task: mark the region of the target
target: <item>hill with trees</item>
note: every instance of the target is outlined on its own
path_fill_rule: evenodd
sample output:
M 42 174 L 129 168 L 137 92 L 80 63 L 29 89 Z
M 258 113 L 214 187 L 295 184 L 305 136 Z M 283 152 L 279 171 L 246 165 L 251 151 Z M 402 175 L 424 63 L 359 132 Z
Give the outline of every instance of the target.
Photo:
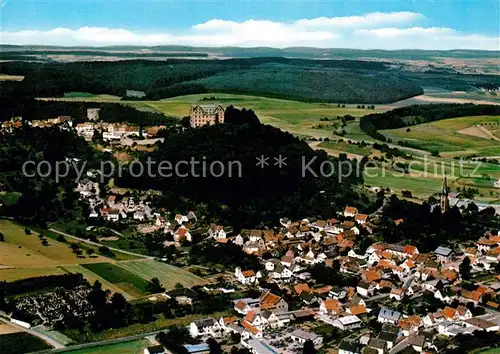
M 95 94 L 111 94 L 125 97 L 127 90 L 135 90 L 145 92 L 145 99 L 155 100 L 162 98 L 193 93 L 218 92 L 234 92 L 307 101 L 323 102 L 366 103 L 387 103 L 421 94 L 422 90 L 419 85 L 390 71 L 386 63 L 354 60 L 315 60 L 276 58 L 250 58 L 248 59 L 206 60 L 171 59 L 164 61 L 136 60 L 113 62 L 96 62 L 48 63 L 17 61 L 0 63 L 0 73 L 24 76 L 24 80 L 19 82 L 5 82 L 0 89 L 0 94 L 4 96 L 9 95 L 39 97 L 61 96 L 68 92 L 87 92 Z
M 352 160 L 342 160 L 328 156 L 324 151 L 314 151 L 306 142 L 276 128 L 266 125 L 262 125 L 252 111 L 240 110 L 228 107 L 225 118 L 225 124 L 198 128 L 170 134 L 156 150 L 142 155 L 141 160 L 145 165 L 149 159 L 158 163 L 166 160 L 174 166 L 180 161 L 190 161 L 194 159 L 200 163 L 191 169 L 183 167 L 182 173 L 188 173 L 184 176 L 151 176 L 145 173 L 135 178 L 130 171 L 114 181 L 117 186 L 140 189 L 153 189 L 162 191 L 162 196 L 155 204 L 169 206 L 191 206 L 203 204 L 207 207 L 204 213 L 224 224 L 230 224 L 236 227 L 252 227 L 264 223 L 273 224 L 280 217 L 286 216 L 292 218 L 302 217 L 306 215 L 333 215 L 338 208 L 350 203 L 357 203 L 361 209 L 368 204 L 367 200 L 354 191 L 351 187 L 362 182 L 362 173 L 356 173 L 356 162 Z M 209 171 L 210 164 L 214 161 L 220 161 L 225 167 L 225 173 L 219 178 L 208 172 L 206 177 L 195 177 L 204 173 L 203 160 L 207 165 L 204 171 Z M 269 166 L 264 168 L 256 165 L 260 156 L 268 157 Z M 304 161 L 308 162 L 313 160 L 310 169 L 316 171 L 317 177 L 307 171 L 303 174 Z M 286 159 L 286 166 L 279 167 L 274 164 L 280 155 Z M 324 176 L 319 172 L 322 164 L 326 164 Z M 242 167 L 232 164 L 231 177 L 229 165 L 235 161 Z M 331 172 L 330 165 L 335 169 Z

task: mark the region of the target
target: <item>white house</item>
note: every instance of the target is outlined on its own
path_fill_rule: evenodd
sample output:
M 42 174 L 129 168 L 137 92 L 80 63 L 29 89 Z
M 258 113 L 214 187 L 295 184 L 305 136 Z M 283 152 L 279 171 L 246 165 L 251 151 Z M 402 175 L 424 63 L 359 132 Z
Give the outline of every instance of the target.
M 312 341 L 312 342 L 316 348 L 320 347 L 323 343 L 323 339 L 322 336 L 309 332 L 299 329 L 295 329 L 290 335 L 290 339 L 294 342 L 298 343 L 303 344 L 308 340 Z
M 222 328 L 219 322 L 211 318 L 207 318 L 191 322 L 189 329 L 191 336 L 195 338 L 199 336 L 209 335 L 215 337 L 217 337 L 221 335 Z
M 339 328 L 341 330 L 351 330 L 356 328 L 360 328 L 362 326 L 362 322 L 360 318 L 354 315 L 348 315 L 350 316 L 340 317 L 338 318 L 332 322 L 332 326 Z
M 257 278 L 255 272 L 251 270 L 242 271 L 240 267 L 235 268 L 235 276 L 238 280 L 238 281 L 244 285 L 254 284 L 257 282 Z

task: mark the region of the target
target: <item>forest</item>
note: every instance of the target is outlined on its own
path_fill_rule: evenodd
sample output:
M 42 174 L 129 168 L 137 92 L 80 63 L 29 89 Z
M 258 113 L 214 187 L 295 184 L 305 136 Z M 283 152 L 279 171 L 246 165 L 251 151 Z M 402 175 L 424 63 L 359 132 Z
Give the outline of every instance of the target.
M 73 132 L 57 128 L 40 128 L 22 127 L 11 133 L 0 133 L 0 181 L 9 192 L 16 192 L 21 194 L 16 203 L 4 207 L 1 211 L 2 215 L 12 216 L 24 223 L 31 225 L 45 226 L 47 222 L 68 218 L 74 218 L 73 214 L 77 209 L 78 195 L 74 190 L 75 186 L 76 174 L 73 169 L 67 177 L 57 182 L 53 173 L 44 177 L 39 173 L 30 178 L 24 174 L 22 168 L 25 161 L 32 161 L 36 163 L 46 160 L 53 170 L 58 162 L 74 158 L 87 161 L 87 168 L 99 168 L 101 160 L 113 160 L 111 155 L 92 149 L 83 138 L 79 137 Z
M 443 213 L 437 204 L 437 200 L 432 200 L 419 204 L 398 198 L 392 194 L 384 209 L 382 227 L 378 228 L 378 233 L 385 242 L 411 244 L 417 246 L 421 253 L 434 251 L 439 245 L 454 248 L 456 244 L 475 239 L 480 235 L 498 229 L 499 223 L 499 217 L 495 215 L 495 209 L 489 208 L 479 211 L 475 204 L 471 204 L 464 210 L 453 207 Z M 399 218 L 405 221 L 398 225 L 393 222 Z
M 192 93 L 219 92 L 234 92 L 305 101 L 357 103 L 387 103 L 421 94 L 422 90 L 419 85 L 388 70 L 388 64 L 376 62 L 349 60 L 315 60 L 276 58 L 251 58 L 249 59 L 203 60 L 171 59 L 163 61 L 131 60 L 112 62 L 45 63 L 16 61 L 0 63 L 0 73 L 24 76 L 24 80 L 20 82 L 7 82 L 1 85 L 0 95 L 9 95 L 40 97 L 60 96 L 68 92 L 87 92 L 95 94 L 111 94 L 123 97 L 128 89 L 146 92 L 144 99 L 153 100 Z
M 414 105 L 397 108 L 383 113 L 374 113 L 363 116 L 360 121 L 360 128 L 369 135 L 384 142 L 387 139 L 377 130 L 394 129 L 426 123 L 450 118 L 468 116 L 493 115 L 500 115 L 500 106 L 496 105 L 455 104 L 451 103 L 445 103 L 441 104 Z

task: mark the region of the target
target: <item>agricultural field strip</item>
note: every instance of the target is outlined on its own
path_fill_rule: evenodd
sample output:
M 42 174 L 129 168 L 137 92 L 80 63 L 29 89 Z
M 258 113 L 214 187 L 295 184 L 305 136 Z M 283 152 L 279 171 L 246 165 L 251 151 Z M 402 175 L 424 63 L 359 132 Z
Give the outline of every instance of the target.
M 98 263 L 94 264 L 88 264 L 82 265 L 87 269 L 95 273 L 106 280 L 119 287 L 119 283 L 127 283 L 131 285 L 135 288 L 142 293 L 146 293 L 147 291 L 148 280 L 141 276 L 123 268 L 111 263 Z
M 183 269 L 154 261 L 129 261 L 125 262 L 121 262 L 116 265 L 123 268 L 140 276 L 149 281 L 154 277 L 158 277 L 165 288 L 173 288 L 175 284 L 180 283 L 188 287 L 199 284 L 205 283 L 205 280 Z

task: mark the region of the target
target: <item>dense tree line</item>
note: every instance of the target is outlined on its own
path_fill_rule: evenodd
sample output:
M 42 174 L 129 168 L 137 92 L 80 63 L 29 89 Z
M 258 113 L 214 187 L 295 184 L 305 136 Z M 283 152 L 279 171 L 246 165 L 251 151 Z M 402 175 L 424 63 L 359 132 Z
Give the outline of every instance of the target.
M 358 204 L 362 208 L 368 204 L 367 199 L 352 190 L 351 186 L 362 183 L 362 166 L 358 171 L 356 161 L 329 157 L 325 152 L 312 150 L 306 142 L 276 128 L 260 124 L 254 113 L 229 107 L 226 112 L 226 123 L 218 126 L 207 126 L 171 134 L 155 151 L 142 154 L 140 159 L 146 166 L 148 159 L 155 161 L 157 165 L 166 160 L 174 166 L 180 161 L 199 161 L 191 168 L 183 164 L 179 175 L 171 168 L 172 176 L 156 174 L 152 175 L 145 173 L 139 176 L 131 170 L 124 172 L 122 177 L 115 180 L 116 185 L 137 189 L 153 189 L 162 191 L 162 195 L 154 202 L 159 205 L 172 206 L 185 205 L 188 209 L 202 203 L 206 205 L 206 214 L 215 220 L 238 228 L 255 226 L 261 223 L 273 224 L 280 215 L 295 218 L 307 215 L 333 215 L 337 209 L 348 203 Z M 255 165 L 261 156 L 268 157 L 268 166 L 263 167 Z M 286 158 L 286 166 L 279 167 L 274 164 L 279 155 Z M 221 161 L 215 164 L 212 174 L 209 166 L 215 161 Z M 217 177 L 223 169 L 223 175 Z
M 257 256 L 245 254 L 240 246 L 230 243 L 225 244 L 201 243 L 192 247 L 189 254 L 190 263 L 195 264 L 200 264 L 205 265 L 210 264 L 214 265 L 219 264 L 224 266 L 225 268 L 230 269 L 237 267 L 244 269 L 251 269 L 258 270 L 262 268 L 262 267 Z
M 480 235 L 493 230 L 498 231 L 500 223 L 499 217 L 495 215 L 494 209 L 490 208 L 479 211 L 476 206 L 471 204 L 468 208 L 463 210 L 453 207 L 443 213 L 438 205 L 431 207 L 434 202 L 419 204 L 400 199 L 393 195 L 385 206 L 382 226 L 377 230 L 386 242 L 403 242 L 417 246 L 420 252 L 427 252 L 435 250 L 440 245 L 447 245 L 453 248 L 455 242 L 462 242 L 475 239 Z M 393 222 L 398 219 L 405 220 L 398 225 Z
M 7 97 L 0 97 L 0 122 L 8 120 L 14 117 L 23 117 L 24 120 L 38 120 L 58 117 L 59 116 L 71 116 L 76 123 L 87 121 L 87 108 L 100 108 L 99 117 L 101 121 L 112 123 L 126 123 L 145 126 L 164 125 L 171 126 L 178 123 L 178 118 L 168 117 L 160 113 L 148 111 L 141 111 L 129 106 L 123 104 L 107 103 L 64 102 L 60 101 L 43 101 L 25 97 L 17 96 L 9 96 Z
M 391 102 L 423 93 L 419 85 L 386 71 L 387 67 L 386 63 L 348 60 L 317 60 L 274 58 L 242 58 L 223 60 L 200 60 L 172 59 L 165 61 L 136 60 L 113 62 L 46 63 L 17 61 L 0 63 L 0 72 L 12 75 L 21 75 L 26 78 L 20 82 L 9 82 L 2 86 L 0 93 L 6 95 L 41 97 L 59 96 L 69 92 L 87 92 L 97 94 L 107 93 L 125 97 L 127 90 L 139 90 L 145 92 L 147 100 L 193 93 L 202 93 L 211 91 L 254 94 L 307 101 L 373 103 Z
M 360 121 L 360 128 L 369 135 L 381 141 L 387 141 L 384 135 L 377 131 L 387 129 L 394 129 L 451 118 L 465 116 L 496 115 L 500 115 L 500 106 L 494 105 L 455 104 L 454 104 L 430 104 L 426 105 L 414 105 L 397 108 L 383 113 L 374 113 L 363 116 Z
M 0 133 L 0 183 L 4 184 L 8 191 L 14 191 L 20 193 L 16 203 L 5 207 L 1 214 L 15 217 L 25 223 L 44 226 L 46 222 L 58 220 L 73 216 L 73 212 L 77 209 L 78 195 L 74 190 L 77 175 L 74 168 L 70 169 L 67 176 L 57 181 L 55 175 L 56 164 L 74 158 L 79 159 L 80 163 L 74 162 L 78 167 L 85 160 L 88 168 L 98 168 L 102 160 L 112 160 L 112 156 L 92 149 L 83 138 L 76 136 L 73 132 L 56 128 L 38 128 L 22 127 L 11 133 Z M 45 161 L 41 170 L 42 174 L 36 172 L 35 165 L 40 163 Z M 27 174 L 23 173 L 23 165 L 29 161 L 33 162 L 25 167 Z M 53 172 L 45 177 L 49 169 Z

